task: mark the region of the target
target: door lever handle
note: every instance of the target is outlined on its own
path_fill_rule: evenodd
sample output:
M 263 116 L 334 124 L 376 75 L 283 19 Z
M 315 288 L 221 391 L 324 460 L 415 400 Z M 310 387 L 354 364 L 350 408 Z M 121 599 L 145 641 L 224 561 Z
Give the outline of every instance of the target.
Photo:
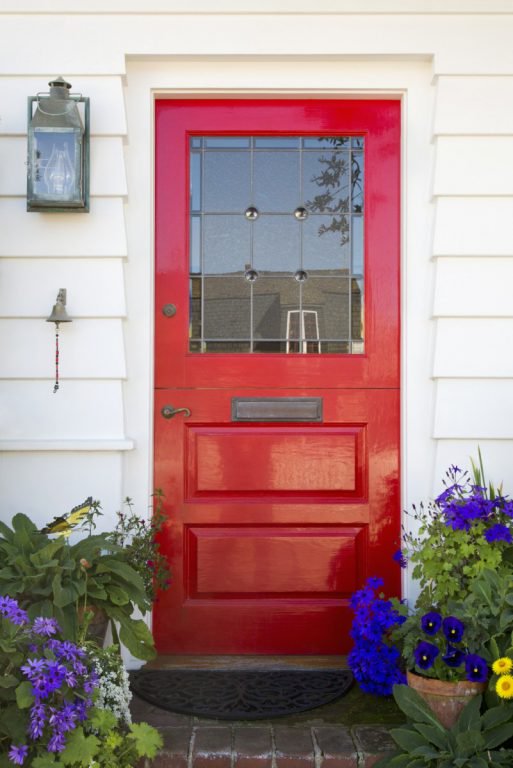
M 191 413 L 190 409 L 186 407 L 175 408 L 171 405 L 165 405 L 161 410 L 161 414 L 164 418 L 169 419 L 173 418 L 176 414 L 180 413 L 184 413 L 186 417 L 190 417 Z

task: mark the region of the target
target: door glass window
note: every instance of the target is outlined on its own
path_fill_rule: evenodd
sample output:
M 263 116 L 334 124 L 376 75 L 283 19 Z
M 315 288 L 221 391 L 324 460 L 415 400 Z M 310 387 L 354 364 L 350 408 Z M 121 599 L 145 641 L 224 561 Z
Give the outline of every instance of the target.
M 364 137 L 220 136 L 196 136 L 190 139 L 190 212 L 189 245 L 190 294 L 190 352 L 357 354 L 364 353 L 364 223 Z

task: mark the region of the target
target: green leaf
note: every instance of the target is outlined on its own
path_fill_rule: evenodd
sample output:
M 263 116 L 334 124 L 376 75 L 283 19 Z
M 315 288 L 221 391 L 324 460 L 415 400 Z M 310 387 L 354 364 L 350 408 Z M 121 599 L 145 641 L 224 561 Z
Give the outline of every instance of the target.
M 55 768 L 56 765 L 62 765 L 60 762 L 58 763 L 55 762 L 55 756 L 52 754 L 48 754 L 48 755 L 37 757 L 32 760 L 32 764 L 33 768 Z
M 479 729 L 480 725 L 480 709 L 482 701 L 482 696 L 476 696 L 469 701 L 464 708 L 461 713 L 454 728 L 454 733 L 462 733 L 466 731 Z
M 393 688 L 394 699 L 399 707 L 409 718 L 415 722 L 425 723 L 433 726 L 444 734 L 445 730 L 431 710 L 423 700 L 418 693 L 408 686 L 396 684 Z
M 438 729 L 433 727 L 433 726 L 422 723 L 415 723 L 414 726 L 427 740 L 442 750 L 447 750 L 448 746 L 448 742 L 444 731 L 444 734 Z
M 85 736 L 82 727 L 78 727 L 68 736 L 66 747 L 59 757 L 64 765 L 71 765 L 75 768 L 75 764 L 79 766 L 89 766 L 101 746 L 100 740 L 95 735 Z
M 100 561 L 97 567 L 97 573 L 112 572 L 136 589 L 144 592 L 144 584 L 140 576 L 132 567 L 120 560 L 113 557 L 103 556 Z
M 119 619 L 120 626 L 119 639 L 135 657 L 144 660 L 152 660 L 156 655 L 154 644 L 153 637 L 148 627 L 144 621 L 140 619 L 139 620 L 127 619 L 124 616 Z
M 131 723 L 128 737 L 134 740 L 137 753 L 139 757 L 147 757 L 152 758 L 156 755 L 158 750 L 163 746 L 163 741 L 161 736 L 156 729 L 144 722 L 140 723 Z
M 17 705 L 20 709 L 24 709 L 28 708 L 32 705 L 34 701 L 34 697 L 32 693 L 32 685 L 30 681 L 25 681 L 20 683 L 16 689 L 16 697 Z
M 69 586 L 63 586 L 60 573 L 57 573 L 52 580 L 52 584 L 54 600 L 55 605 L 60 608 L 64 608 L 69 605 L 74 604 L 78 595 L 71 583 Z
M 484 745 L 485 749 L 492 749 L 499 746 L 513 736 L 513 723 L 507 723 L 488 730 L 483 734 L 484 738 Z
M 489 768 L 490 764 L 490 763 L 486 761 L 482 758 L 478 756 L 473 756 L 469 761 L 468 766 L 469 764 L 469 768 Z
M 120 606 L 125 605 L 129 603 L 129 596 L 125 590 L 120 587 L 116 585 L 107 585 L 106 590 L 108 595 L 108 599 L 110 599 L 114 605 L 118 605 Z
M 2 709 L 0 720 L 0 734 L 4 734 L 9 737 L 12 742 L 21 742 L 25 740 L 28 723 L 28 712 L 20 711 L 17 705 L 13 704 Z
M 490 729 L 509 721 L 513 718 L 513 710 L 509 707 L 500 705 L 489 709 L 482 715 L 482 725 L 485 732 Z
M 400 747 L 405 751 L 410 753 L 417 748 L 426 746 L 426 740 L 423 735 L 407 727 L 403 727 L 390 730 L 390 735 L 398 745 Z
M 458 755 L 464 756 L 468 756 L 483 749 L 484 745 L 484 740 L 480 730 L 474 730 L 472 731 L 465 731 L 456 735 L 456 742 L 458 750 Z
M 98 731 L 100 735 L 106 735 L 117 726 L 117 717 L 109 710 L 94 707 L 89 711 L 88 722 L 94 731 Z
M 18 678 L 13 675 L 4 675 L 0 677 L 0 687 L 5 689 L 10 688 L 16 686 L 19 682 Z

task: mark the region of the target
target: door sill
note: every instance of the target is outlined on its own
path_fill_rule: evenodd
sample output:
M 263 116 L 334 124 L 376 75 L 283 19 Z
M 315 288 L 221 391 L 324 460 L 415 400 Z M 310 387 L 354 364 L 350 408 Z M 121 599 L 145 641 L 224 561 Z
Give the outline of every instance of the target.
M 268 670 L 291 669 L 315 670 L 322 669 L 348 669 L 347 656 L 321 655 L 227 655 L 161 655 L 146 665 L 145 669 L 233 669 L 264 669 Z

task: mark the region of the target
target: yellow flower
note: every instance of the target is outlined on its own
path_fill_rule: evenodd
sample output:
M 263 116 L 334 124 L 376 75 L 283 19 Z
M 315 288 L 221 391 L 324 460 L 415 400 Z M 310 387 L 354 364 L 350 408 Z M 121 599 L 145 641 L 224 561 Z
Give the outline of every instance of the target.
M 502 657 L 497 660 L 493 663 L 492 668 L 493 672 L 497 675 L 503 675 L 509 673 L 513 666 L 513 661 L 508 657 Z
M 496 685 L 496 692 L 500 698 L 509 699 L 513 697 L 513 676 L 508 674 L 504 674 L 498 678 Z

